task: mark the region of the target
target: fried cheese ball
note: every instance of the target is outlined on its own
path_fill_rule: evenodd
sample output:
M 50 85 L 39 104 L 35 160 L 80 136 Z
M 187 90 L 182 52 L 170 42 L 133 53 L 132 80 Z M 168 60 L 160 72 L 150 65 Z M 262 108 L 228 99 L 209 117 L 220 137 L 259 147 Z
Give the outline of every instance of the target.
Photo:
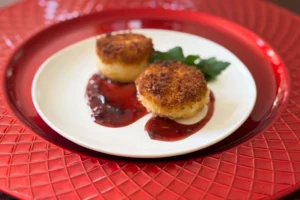
M 180 62 L 172 61 L 168 61 L 164 62 L 157 62 L 148 67 L 139 77 L 136 81 L 137 97 L 142 104 L 148 111 L 161 117 L 165 117 L 173 120 L 178 119 L 186 119 L 195 116 L 209 101 L 209 90 L 203 74 L 199 70 L 194 67 L 188 66 Z
M 150 39 L 140 34 L 130 33 L 122 33 L 118 34 L 108 34 L 103 37 L 97 38 L 96 45 L 97 65 L 100 73 L 107 78 L 113 81 L 120 82 L 134 82 L 139 75 L 149 66 L 148 60 L 153 54 L 154 50 L 151 37 Z

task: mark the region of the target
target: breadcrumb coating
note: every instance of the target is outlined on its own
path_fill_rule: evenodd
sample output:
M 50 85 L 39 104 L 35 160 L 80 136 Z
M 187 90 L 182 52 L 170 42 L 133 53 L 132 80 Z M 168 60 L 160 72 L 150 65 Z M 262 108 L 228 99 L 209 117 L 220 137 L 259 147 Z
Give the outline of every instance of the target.
M 150 58 L 154 51 L 152 40 L 151 38 L 148 38 L 143 35 L 129 32 L 129 33 L 112 34 L 108 34 L 103 37 L 98 38 L 96 42 L 96 52 L 99 57 L 102 61 L 102 62 L 107 64 L 116 63 L 124 64 L 124 66 L 129 65 L 138 64 Z
M 136 81 L 136 85 L 138 93 L 138 98 L 148 111 L 163 117 L 167 117 L 172 119 L 192 117 L 208 103 L 209 99 L 209 90 L 203 74 L 197 69 L 179 62 L 173 61 L 168 61 L 164 62 L 157 62 L 153 64 L 142 73 Z

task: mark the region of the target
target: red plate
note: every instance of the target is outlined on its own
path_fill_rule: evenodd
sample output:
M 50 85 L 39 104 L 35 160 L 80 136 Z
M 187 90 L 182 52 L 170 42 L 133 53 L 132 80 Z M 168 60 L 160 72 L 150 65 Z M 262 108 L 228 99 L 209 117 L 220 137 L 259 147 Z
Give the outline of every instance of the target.
M 298 69 L 300 58 L 300 19 L 285 11 L 264 2 L 247 0 L 200 0 L 152 0 L 144 1 L 134 0 L 104 1 L 100 0 L 80 1 L 59 0 L 41 1 L 29 0 L 0 12 L 1 49 L 0 60 L 2 85 L 1 89 L 0 120 L 0 189 L 14 196 L 24 199 L 146 199 L 257 199 L 267 197 L 278 198 L 299 188 L 300 176 L 300 81 L 296 78 L 300 73 Z M 258 93 L 256 105 L 248 120 L 231 136 L 219 143 L 204 150 L 180 157 L 158 160 L 141 160 L 113 157 L 88 150 L 66 140 L 53 131 L 41 120 L 33 106 L 30 93 L 33 76 L 40 64 L 55 52 L 76 41 L 108 31 L 140 27 L 170 29 L 196 34 L 217 42 L 229 49 L 241 59 L 248 67 L 256 81 Z M 226 20 L 206 14 L 188 11 L 197 10 L 226 18 L 242 25 L 253 32 Z M 54 24 L 60 21 L 66 21 L 49 27 L 48 24 Z

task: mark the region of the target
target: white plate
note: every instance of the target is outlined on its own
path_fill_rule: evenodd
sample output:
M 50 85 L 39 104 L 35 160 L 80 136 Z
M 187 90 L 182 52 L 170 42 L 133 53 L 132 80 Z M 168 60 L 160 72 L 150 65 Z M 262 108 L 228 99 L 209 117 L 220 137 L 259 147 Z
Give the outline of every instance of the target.
M 175 46 L 181 46 L 185 54 L 200 54 L 202 58 L 207 58 L 213 56 L 221 60 L 228 61 L 232 64 L 218 77 L 217 81 L 208 84 L 209 88 L 213 91 L 216 99 L 214 115 L 202 130 L 183 140 L 172 142 L 167 142 L 152 140 L 144 130 L 144 126 L 151 115 L 147 115 L 129 126 L 118 128 L 110 128 L 99 125 L 92 121 L 84 96 L 87 82 L 91 75 L 96 72 L 95 55 L 95 37 L 87 39 L 72 45 L 58 52 L 42 64 L 35 77 L 32 88 L 32 95 L 34 104 L 39 114 L 48 125 L 64 137 L 78 144 L 90 149 L 109 154 L 130 157 L 149 158 L 173 156 L 187 153 L 202 149 L 215 143 L 225 138 L 237 129 L 247 118 L 251 112 L 255 103 L 256 97 L 256 88 L 255 83 L 250 73 L 245 65 L 234 55 L 228 50 L 218 44 L 203 38 L 190 34 L 167 30 L 147 29 L 141 29 L 132 31 L 141 33 L 153 39 L 155 49 L 164 51 Z

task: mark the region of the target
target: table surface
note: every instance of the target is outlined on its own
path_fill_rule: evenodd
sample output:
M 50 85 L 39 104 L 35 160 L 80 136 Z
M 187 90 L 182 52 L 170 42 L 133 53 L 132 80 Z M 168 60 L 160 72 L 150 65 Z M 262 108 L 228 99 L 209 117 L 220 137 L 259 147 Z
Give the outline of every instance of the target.
M 281 7 L 283 7 L 298 15 L 300 15 L 300 0 L 265 0 L 276 4 Z M 293 199 L 296 200 L 300 200 L 300 190 L 299 190 L 284 198 L 281 200 L 289 200 Z M 22 0 L 0 0 L 0 8 L 3 7 L 7 6 Z M 0 199 L 3 200 L 14 200 L 16 199 L 5 194 L 0 192 Z

